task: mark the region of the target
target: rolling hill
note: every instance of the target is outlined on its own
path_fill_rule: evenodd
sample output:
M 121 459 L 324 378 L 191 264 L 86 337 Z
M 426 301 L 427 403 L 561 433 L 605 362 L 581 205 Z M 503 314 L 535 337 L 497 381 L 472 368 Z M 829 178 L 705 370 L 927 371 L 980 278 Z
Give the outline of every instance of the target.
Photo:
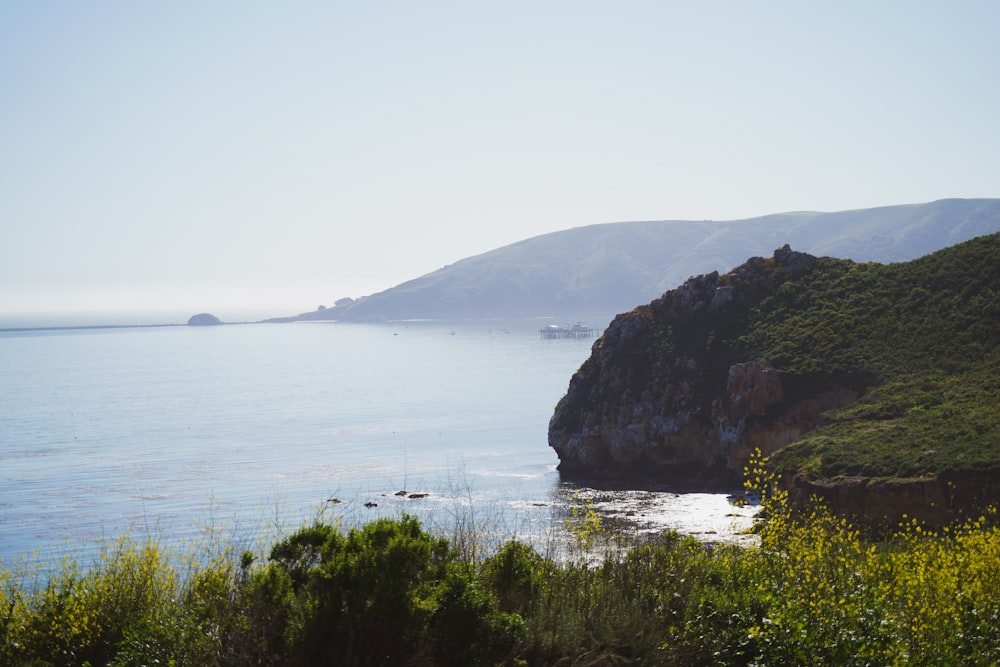
M 596 316 L 608 317 L 647 302 L 692 276 L 713 271 L 726 271 L 753 255 L 767 255 L 784 244 L 813 255 L 887 263 L 909 260 L 978 236 L 1000 231 L 1000 199 L 949 199 L 923 204 L 902 205 L 828 213 L 808 212 L 783 213 L 733 221 L 655 221 L 597 224 L 538 236 L 460 261 L 381 292 L 355 300 L 343 299 L 338 306 L 283 319 L 366 321 L 430 318 L 437 319 L 550 316 L 578 319 Z

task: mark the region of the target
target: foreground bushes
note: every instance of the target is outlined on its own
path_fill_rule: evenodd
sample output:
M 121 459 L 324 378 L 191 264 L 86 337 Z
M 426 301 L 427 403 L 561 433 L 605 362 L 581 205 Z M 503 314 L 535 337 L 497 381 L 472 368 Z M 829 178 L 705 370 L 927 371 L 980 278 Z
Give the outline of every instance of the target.
M 760 533 L 759 546 L 704 545 L 675 533 L 606 554 L 598 565 L 584 557 L 555 561 L 518 542 L 510 542 L 482 561 L 458 554 L 446 540 L 428 534 L 414 518 L 384 519 L 347 532 L 319 522 L 275 543 L 265 559 L 222 551 L 191 566 L 154 544 L 119 540 L 103 550 L 93 567 L 83 570 L 70 560 L 53 566 L 36 580 L 6 569 L 0 575 L 0 665 L 314 665 L 677 664 L 681 665 L 900 664 L 995 664 L 1000 662 L 1000 533 L 989 516 L 934 534 L 911 522 L 880 541 L 865 539 L 846 522 L 817 508 L 807 515 L 789 513 L 779 498 L 768 504 L 769 520 Z

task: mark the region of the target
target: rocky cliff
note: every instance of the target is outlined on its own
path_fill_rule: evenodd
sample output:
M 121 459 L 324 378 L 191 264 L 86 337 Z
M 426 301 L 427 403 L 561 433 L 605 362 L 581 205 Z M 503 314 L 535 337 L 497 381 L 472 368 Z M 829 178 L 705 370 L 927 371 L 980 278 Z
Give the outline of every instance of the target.
M 810 256 L 782 247 L 769 258 L 754 258 L 723 276 L 716 273 L 695 277 L 656 300 L 617 317 L 594 345 L 591 356 L 578 370 L 550 420 L 549 441 L 561 460 L 560 470 L 593 478 L 624 477 L 698 488 L 735 483 L 755 448 L 771 456 L 771 465 L 797 505 L 819 495 L 837 511 L 871 524 L 898 521 L 905 515 L 938 524 L 1000 503 L 1000 268 L 1000 234 L 990 234 L 909 261 L 884 265 Z
M 574 375 L 549 424 L 549 443 L 559 455 L 561 471 L 599 477 L 630 476 L 695 487 L 733 484 L 755 447 L 768 454 L 818 427 L 822 412 L 854 402 L 865 383 L 854 376 L 787 377 L 769 359 L 752 357 L 737 335 L 761 300 L 814 269 L 818 259 L 783 246 L 770 258 L 753 258 L 727 274 L 712 273 L 693 278 L 649 304 L 615 318 L 593 347 L 592 355 Z

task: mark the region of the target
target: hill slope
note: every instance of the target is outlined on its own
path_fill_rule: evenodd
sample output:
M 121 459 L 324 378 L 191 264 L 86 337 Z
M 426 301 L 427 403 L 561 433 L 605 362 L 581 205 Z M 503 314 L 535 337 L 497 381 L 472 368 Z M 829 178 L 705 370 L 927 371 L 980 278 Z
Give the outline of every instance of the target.
M 336 307 L 297 316 L 304 319 L 376 320 L 380 319 L 560 316 L 572 319 L 622 312 L 649 301 L 693 275 L 728 270 L 753 254 L 767 254 L 786 243 L 803 252 L 866 261 L 894 262 L 908 260 L 980 235 L 1000 231 L 1000 199 L 950 199 L 926 204 L 895 206 L 830 213 L 787 213 L 727 222 L 695 221 L 624 222 L 594 225 L 543 235 L 467 259 L 373 295 Z
M 711 274 L 694 278 L 649 304 L 616 318 L 572 380 L 550 423 L 549 439 L 566 471 L 594 475 L 621 474 L 706 484 L 735 481 L 755 447 L 770 455 L 798 495 L 819 493 L 846 512 L 877 520 L 907 513 L 940 522 L 956 507 L 977 507 L 1000 498 L 1000 285 L 1000 234 L 990 234 L 909 262 L 884 265 L 814 257 L 784 248 L 768 259 L 754 258 L 726 275 Z

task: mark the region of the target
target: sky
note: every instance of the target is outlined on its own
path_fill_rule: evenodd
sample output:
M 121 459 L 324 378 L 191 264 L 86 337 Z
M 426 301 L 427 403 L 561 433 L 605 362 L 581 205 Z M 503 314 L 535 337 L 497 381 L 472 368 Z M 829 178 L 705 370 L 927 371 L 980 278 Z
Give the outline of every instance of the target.
M 1000 197 L 1000 2 L 986 1 L 696 2 L 521 2 L 172 1 L 168 2 L 0 1 L 0 314 L 168 311 L 288 315 L 383 290 L 468 257 L 537 235 L 597 223 L 631 220 L 730 220 L 792 210 L 834 211 L 962 197 Z

